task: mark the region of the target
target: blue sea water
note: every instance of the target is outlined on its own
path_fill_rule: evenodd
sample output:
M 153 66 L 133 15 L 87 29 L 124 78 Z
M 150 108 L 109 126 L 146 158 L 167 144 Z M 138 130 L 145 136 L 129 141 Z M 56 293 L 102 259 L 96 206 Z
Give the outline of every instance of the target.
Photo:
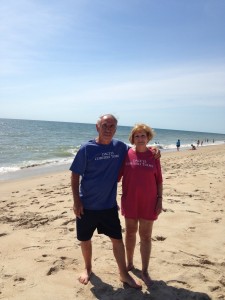
M 26 174 L 31 174 L 28 170 L 32 170 L 32 174 L 36 172 L 51 171 L 54 167 L 54 170 L 66 170 L 71 163 L 80 145 L 85 142 L 96 137 L 97 135 L 95 124 L 72 123 L 64 122 L 40 121 L 9 119 L 0 119 L 0 180 L 4 180 L 19 177 Z M 181 140 L 181 146 L 180 150 L 189 148 L 192 143 L 196 145 L 197 140 L 203 141 L 203 146 L 224 144 L 225 140 L 225 134 L 207 133 L 176 130 L 161 129 L 153 128 L 156 134 L 151 144 L 157 144 L 160 148 L 162 152 L 167 151 L 175 151 L 177 138 Z M 119 139 L 128 144 L 129 144 L 128 137 L 132 127 L 128 126 L 118 126 L 115 138 Z

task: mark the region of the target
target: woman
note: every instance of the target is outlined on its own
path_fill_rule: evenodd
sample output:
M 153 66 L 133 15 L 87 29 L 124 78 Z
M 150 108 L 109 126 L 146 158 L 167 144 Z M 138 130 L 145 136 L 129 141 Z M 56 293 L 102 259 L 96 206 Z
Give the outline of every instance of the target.
M 132 130 L 130 135 L 129 140 L 134 147 L 130 148 L 125 159 L 119 178 L 123 177 L 122 182 L 121 213 L 125 217 L 126 231 L 125 240 L 127 260 L 127 269 L 130 270 L 134 268 L 133 259 L 136 241 L 136 234 L 139 229 L 140 243 L 140 250 L 142 265 L 142 278 L 148 287 L 152 282 L 148 272 L 151 250 L 151 240 L 153 224 L 162 210 L 162 178 L 160 160 L 155 158 L 152 152 L 147 146 L 148 142 L 153 138 L 154 134 L 153 130 L 148 126 L 144 124 L 136 124 Z

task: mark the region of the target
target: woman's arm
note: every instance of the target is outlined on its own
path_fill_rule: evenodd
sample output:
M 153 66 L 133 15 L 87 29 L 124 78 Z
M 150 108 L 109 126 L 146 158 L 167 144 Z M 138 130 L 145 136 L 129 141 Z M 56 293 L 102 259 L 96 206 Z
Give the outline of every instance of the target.
M 158 216 L 162 211 L 162 207 L 163 193 L 162 195 L 163 191 L 163 187 L 162 183 L 158 183 L 157 186 L 157 197 L 156 212 Z

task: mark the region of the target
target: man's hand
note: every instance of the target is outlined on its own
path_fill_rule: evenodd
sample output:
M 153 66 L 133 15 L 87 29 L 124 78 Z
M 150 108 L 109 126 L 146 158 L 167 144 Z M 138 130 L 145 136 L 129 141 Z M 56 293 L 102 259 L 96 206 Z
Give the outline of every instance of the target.
M 149 149 L 151 150 L 155 159 L 159 159 L 161 156 L 161 152 L 159 148 L 154 146 L 151 146 Z
M 84 213 L 83 205 L 82 204 L 80 200 L 78 202 L 77 200 L 75 204 L 74 202 L 73 209 L 74 213 L 76 217 L 81 218 L 81 217 Z

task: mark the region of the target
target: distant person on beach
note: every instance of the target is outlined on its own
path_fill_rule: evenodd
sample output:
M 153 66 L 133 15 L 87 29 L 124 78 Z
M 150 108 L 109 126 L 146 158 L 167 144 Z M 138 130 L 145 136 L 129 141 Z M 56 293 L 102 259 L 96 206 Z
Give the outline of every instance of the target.
M 189 150 L 196 150 L 196 145 L 195 147 L 192 143 L 191 145 L 191 149 Z
M 162 210 L 162 177 L 160 160 L 155 158 L 153 154 L 147 146 L 148 142 L 153 138 L 154 134 L 153 129 L 144 124 L 138 124 L 133 127 L 128 141 L 135 147 L 129 149 L 120 173 L 119 179 L 122 178 L 121 214 L 125 217 L 126 231 L 125 241 L 127 260 L 127 269 L 130 270 L 134 268 L 133 260 L 136 241 L 136 235 L 138 230 L 140 238 L 140 249 L 142 265 L 142 271 L 141 275 L 143 280 L 147 286 L 151 285 L 152 281 L 148 272 L 151 250 L 151 241 L 153 224 Z
M 179 151 L 180 147 L 180 139 L 178 139 L 176 143 L 177 151 Z
M 72 172 L 71 181 L 74 203 L 73 209 L 76 216 L 76 222 L 77 238 L 80 242 L 85 265 L 85 269 L 78 280 L 83 284 L 87 284 L 90 279 L 92 271 L 92 244 L 91 240 L 94 232 L 97 228 L 98 233 L 107 235 L 111 239 L 113 251 L 119 270 L 120 276 L 120 280 L 125 283 L 134 288 L 142 288 L 129 274 L 126 267 L 125 250 L 122 238 L 122 231 L 120 223 L 116 199 L 117 195 L 117 184 L 119 171 L 129 147 L 124 143 L 113 138 L 117 128 L 117 120 L 112 114 L 107 114 L 100 117 L 96 125 L 98 136 L 94 139 L 89 141 L 81 146 L 75 157 L 70 169 Z M 160 157 L 160 150 L 154 149 L 153 151 L 157 157 Z

